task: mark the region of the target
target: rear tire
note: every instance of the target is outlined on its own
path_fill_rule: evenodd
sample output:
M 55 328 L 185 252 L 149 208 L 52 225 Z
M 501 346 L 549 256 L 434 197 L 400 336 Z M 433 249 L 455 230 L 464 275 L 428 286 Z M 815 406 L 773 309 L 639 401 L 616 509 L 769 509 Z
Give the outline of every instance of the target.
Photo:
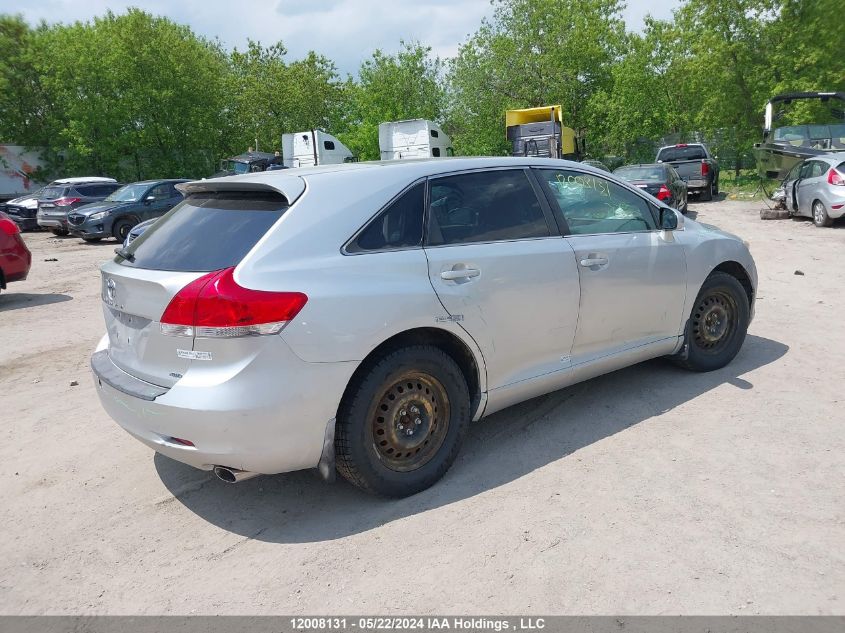
M 711 201 L 713 198 L 713 182 L 709 181 L 705 189 L 701 191 L 700 196 L 700 201 Z
M 113 227 L 113 236 L 118 242 L 123 243 L 128 234 L 131 230 L 138 222 L 128 218 L 122 218 L 116 222 Z
M 715 370 L 723 367 L 733 360 L 739 351 L 746 336 L 750 313 L 749 300 L 744 288 L 736 278 L 726 273 L 714 272 L 704 282 L 695 301 L 687 326 L 685 336 L 686 358 L 676 357 L 672 360 L 680 366 L 690 370 L 702 372 Z
M 813 221 L 816 226 L 821 228 L 833 226 L 833 221 L 829 216 L 826 209 L 821 201 L 817 200 L 813 203 L 812 211 Z
M 444 475 L 456 458 L 470 421 L 470 397 L 464 376 L 455 361 L 440 349 L 429 345 L 417 345 L 396 350 L 377 360 L 350 385 L 338 411 L 335 442 L 337 471 L 351 483 L 368 492 L 389 497 L 409 496 L 430 487 Z

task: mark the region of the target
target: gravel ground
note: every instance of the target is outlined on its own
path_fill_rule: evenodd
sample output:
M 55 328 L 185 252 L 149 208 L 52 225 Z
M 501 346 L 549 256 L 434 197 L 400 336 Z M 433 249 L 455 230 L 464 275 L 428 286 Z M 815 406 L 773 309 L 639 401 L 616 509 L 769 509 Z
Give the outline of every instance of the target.
M 611 614 L 845 614 L 845 399 L 841 384 L 845 346 L 843 274 L 845 225 L 821 230 L 804 221 L 760 221 L 760 202 L 692 203 L 690 214 L 748 239 L 761 275 L 757 315 L 741 353 L 731 365 L 714 373 L 693 375 L 656 360 L 515 406 L 475 425 L 456 464 L 440 484 L 412 498 L 393 502 L 368 497 L 345 483 L 323 484 L 313 472 L 264 477 L 228 487 L 207 474 L 158 456 L 120 430 L 100 408 L 88 370 L 88 358 L 103 330 L 97 268 L 115 246 L 33 233 L 24 236 L 35 257 L 30 278 L 0 293 L 0 501 L 5 521 L 0 547 L 0 612 L 4 614 L 500 613 Z

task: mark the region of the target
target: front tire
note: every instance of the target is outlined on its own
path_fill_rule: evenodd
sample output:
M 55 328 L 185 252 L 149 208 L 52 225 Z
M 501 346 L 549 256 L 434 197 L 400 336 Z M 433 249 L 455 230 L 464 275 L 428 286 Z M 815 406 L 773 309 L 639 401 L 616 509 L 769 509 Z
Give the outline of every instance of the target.
M 679 357 L 674 359 L 677 364 L 689 370 L 702 372 L 720 369 L 732 361 L 739 351 L 746 336 L 750 313 L 749 301 L 744 288 L 736 278 L 725 273 L 715 272 L 706 279 L 695 301 L 685 334 L 686 358 Z
M 833 220 L 830 218 L 824 205 L 821 201 L 817 200 L 813 203 L 812 211 L 813 221 L 816 226 L 821 228 L 832 226 Z
M 339 409 L 336 426 L 335 450 L 337 470 L 347 480 L 366 491 L 388 497 L 402 497 L 411 495 L 430 487 L 444 475 L 456 458 L 470 421 L 470 396 L 464 376 L 455 361 L 440 349 L 429 345 L 416 345 L 391 352 L 375 362 L 350 385 Z
M 113 235 L 118 242 L 123 243 L 130 231 L 138 222 L 128 218 L 122 218 L 115 223 L 113 227 Z

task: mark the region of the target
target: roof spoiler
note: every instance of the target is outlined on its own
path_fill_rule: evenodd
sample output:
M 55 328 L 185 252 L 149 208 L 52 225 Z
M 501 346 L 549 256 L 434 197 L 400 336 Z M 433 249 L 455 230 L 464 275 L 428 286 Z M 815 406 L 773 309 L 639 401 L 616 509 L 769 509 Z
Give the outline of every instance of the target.
M 796 92 L 794 93 L 787 93 L 775 96 L 767 102 L 765 109 L 764 122 L 764 132 L 767 133 L 772 130 L 774 104 L 783 102 L 784 104 L 788 104 L 796 100 L 802 100 L 817 99 L 825 102 L 832 98 L 845 101 L 845 93 L 841 92 Z
M 272 177 L 272 182 L 251 180 L 250 176 L 224 177 L 190 182 L 176 185 L 176 188 L 186 196 L 195 193 L 227 191 L 268 191 L 280 193 L 287 199 L 289 205 L 293 204 L 302 194 L 305 190 L 306 186 L 305 182 L 301 177 L 290 175 Z M 255 174 L 269 180 L 263 172 Z

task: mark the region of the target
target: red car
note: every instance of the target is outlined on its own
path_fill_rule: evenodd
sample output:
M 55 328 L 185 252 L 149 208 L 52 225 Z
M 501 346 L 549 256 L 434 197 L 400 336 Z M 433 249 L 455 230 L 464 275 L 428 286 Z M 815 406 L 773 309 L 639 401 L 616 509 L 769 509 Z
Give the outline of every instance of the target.
M 26 280 L 31 264 L 31 254 L 20 234 L 20 230 L 15 222 L 4 213 L 0 212 L 0 289 L 4 289 L 9 282 Z

